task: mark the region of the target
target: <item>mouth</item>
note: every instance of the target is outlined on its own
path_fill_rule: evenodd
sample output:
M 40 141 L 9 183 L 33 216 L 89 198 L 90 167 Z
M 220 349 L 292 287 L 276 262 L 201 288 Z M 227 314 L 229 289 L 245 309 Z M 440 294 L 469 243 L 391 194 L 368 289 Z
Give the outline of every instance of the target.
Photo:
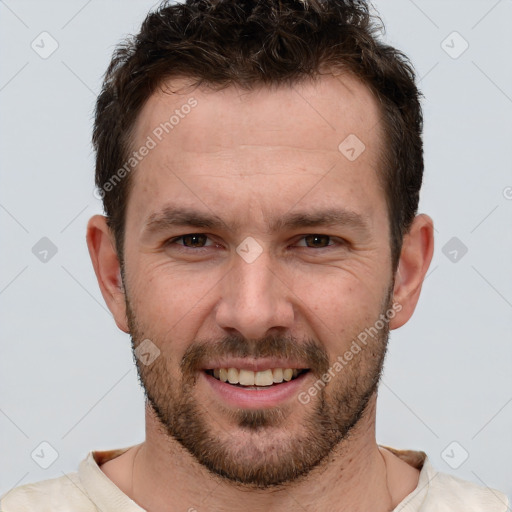
M 212 362 L 200 372 L 205 382 L 212 394 L 213 401 L 218 401 L 224 406 L 240 409 L 267 409 L 291 404 L 298 394 L 307 384 L 308 374 L 312 372 L 310 368 L 300 368 L 299 364 L 286 361 L 245 360 L 239 359 L 238 361 Z
M 221 382 L 228 384 L 235 387 L 254 390 L 264 390 L 277 387 L 285 383 L 295 380 L 300 376 L 310 371 L 309 369 L 289 368 L 271 368 L 258 371 L 254 371 L 247 369 L 229 367 L 231 368 L 216 368 L 203 370 L 206 374 Z

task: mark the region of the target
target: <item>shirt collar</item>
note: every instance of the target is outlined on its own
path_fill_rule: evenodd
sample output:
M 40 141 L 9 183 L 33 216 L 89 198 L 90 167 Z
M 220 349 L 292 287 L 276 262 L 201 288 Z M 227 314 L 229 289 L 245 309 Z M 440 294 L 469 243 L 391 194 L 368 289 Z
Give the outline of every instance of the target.
M 100 511 L 123 512 L 144 512 L 144 510 L 119 489 L 103 472 L 100 468 L 102 464 L 119 456 L 132 447 L 101 451 L 91 451 L 79 466 L 79 477 L 89 497 Z M 405 462 L 421 471 L 417 487 L 396 506 L 393 512 L 410 512 L 419 510 L 427 496 L 430 483 L 437 475 L 431 465 L 425 452 L 410 450 L 399 450 L 386 446 L 378 445 L 388 450 Z

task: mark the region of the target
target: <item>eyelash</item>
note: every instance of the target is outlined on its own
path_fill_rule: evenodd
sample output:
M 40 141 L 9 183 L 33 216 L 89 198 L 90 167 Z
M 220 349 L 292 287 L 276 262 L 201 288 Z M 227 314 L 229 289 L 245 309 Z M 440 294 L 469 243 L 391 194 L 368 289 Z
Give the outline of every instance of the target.
M 210 240 L 208 236 L 203 233 L 189 233 L 180 236 L 169 239 L 165 243 L 166 246 L 172 245 L 176 245 L 185 250 L 195 250 L 196 252 L 200 251 L 205 250 L 216 245 L 214 242 L 212 245 L 200 247 L 188 247 L 182 244 L 176 244 L 176 242 L 185 238 L 185 237 L 198 236 L 206 236 Z M 327 235 L 319 233 L 314 233 L 310 234 L 304 235 L 299 239 L 301 241 L 308 237 L 317 237 L 321 238 L 324 237 L 329 239 L 329 242 L 333 242 L 324 247 L 317 247 L 299 246 L 307 249 L 314 249 L 318 250 L 323 249 L 327 249 L 335 246 L 336 242 L 340 245 L 346 245 L 347 243 L 345 240 Z

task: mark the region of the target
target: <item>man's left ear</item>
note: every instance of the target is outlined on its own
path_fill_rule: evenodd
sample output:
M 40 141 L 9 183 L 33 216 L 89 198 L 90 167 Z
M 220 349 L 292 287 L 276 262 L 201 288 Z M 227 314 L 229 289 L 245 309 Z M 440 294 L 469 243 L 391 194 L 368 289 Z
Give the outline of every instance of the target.
M 406 323 L 412 315 L 418 302 L 423 282 L 432 259 L 434 247 L 433 226 L 433 221 L 428 215 L 420 214 L 414 220 L 408 233 L 404 236 L 400 258 L 396 274 L 393 295 L 393 302 L 395 306 L 396 315 L 389 322 L 390 329 L 397 329 Z

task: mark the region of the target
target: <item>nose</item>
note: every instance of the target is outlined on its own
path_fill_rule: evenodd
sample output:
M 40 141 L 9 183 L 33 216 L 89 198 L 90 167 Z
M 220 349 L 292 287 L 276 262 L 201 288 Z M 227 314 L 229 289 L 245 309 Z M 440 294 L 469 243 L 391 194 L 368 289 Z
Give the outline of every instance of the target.
M 290 330 L 294 321 L 293 293 L 290 284 L 286 283 L 278 267 L 269 255 L 264 251 L 256 260 L 249 263 L 237 255 L 234 259 L 233 266 L 222 281 L 220 302 L 216 310 L 216 320 L 219 326 L 228 331 L 236 331 L 247 339 L 260 339 L 274 330 Z

